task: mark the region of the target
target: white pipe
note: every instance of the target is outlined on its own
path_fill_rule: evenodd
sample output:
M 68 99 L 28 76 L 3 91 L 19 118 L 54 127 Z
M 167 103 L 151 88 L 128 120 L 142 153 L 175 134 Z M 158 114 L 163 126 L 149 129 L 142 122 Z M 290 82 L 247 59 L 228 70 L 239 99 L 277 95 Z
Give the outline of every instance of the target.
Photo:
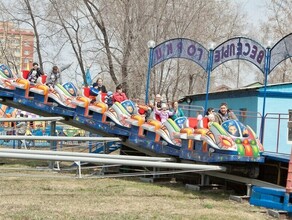
M 16 149 L 0 148 L 0 154 L 1 152 L 12 153 L 31 154 L 50 155 L 69 156 L 87 157 L 98 158 L 120 159 L 134 160 L 149 161 L 175 161 L 175 159 L 174 158 L 160 157 L 156 157 L 138 156 L 118 155 L 101 154 L 89 153 L 70 152 L 58 151 L 38 150 L 28 150 Z
M 209 165 L 195 164 L 177 163 L 163 162 L 143 161 L 133 160 L 111 159 L 96 158 L 86 157 L 64 156 L 50 155 L 39 155 L 14 153 L 8 153 L 0 152 L 0 158 L 4 158 L 25 159 L 41 160 L 62 161 L 75 161 L 90 162 L 97 163 L 116 164 L 134 166 L 156 167 L 163 168 L 185 169 L 190 170 L 194 170 L 199 169 L 197 170 L 214 171 L 226 171 L 226 168 L 221 166 Z
M 62 117 L 41 117 L 31 118 L 21 117 L 19 118 L 0 118 L 0 122 L 11 122 L 28 121 L 60 121 L 65 119 Z
M 0 140 L 36 140 L 55 141 L 121 141 L 121 139 L 120 138 L 112 137 L 74 137 L 56 136 L 32 136 L 16 135 L 18 136 L 12 135 L 2 135 L 4 136 L 0 136 Z

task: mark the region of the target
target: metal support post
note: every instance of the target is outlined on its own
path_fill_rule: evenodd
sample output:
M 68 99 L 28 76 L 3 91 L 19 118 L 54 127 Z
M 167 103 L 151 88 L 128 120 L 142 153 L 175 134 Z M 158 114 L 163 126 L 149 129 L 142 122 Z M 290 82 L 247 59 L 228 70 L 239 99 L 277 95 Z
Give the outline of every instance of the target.
M 153 53 L 153 49 L 155 46 L 155 42 L 153 41 L 149 41 L 148 44 L 148 48 L 150 49 L 149 54 L 148 66 L 147 75 L 146 83 L 145 100 L 145 104 L 148 105 L 149 103 L 149 88 L 151 71 L 152 65 Z
M 247 188 L 247 196 L 250 197 L 251 195 L 251 189 L 252 185 L 250 184 L 246 184 Z
M 53 121 L 49 124 L 51 125 L 50 132 L 51 136 L 56 136 L 56 121 Z M 50 141 L 50 150 L 56 151 L 57 147 L 56 149 L 56 143 L 58 142 L 54 141 Z M 55 163 L 54 161 L 50 161 L 49 164 L 49 168 L 52 169 L 54 168 Z
M 265 120 L 265 113 L 266 99 L 266 95 L 268 76 L 270 72 L 270 61 L 271 53 L 270 48 L 267 48 L 266 51 L 265 65 L 265 69 L 264 76 L 265 76 L 264 83 L 264 92 L 263 103 L 262 118 L 260 132 L 260 140 L 263 145 L 264 134 Z
M 77 166 L 77 171 L 76 169 L 77 173 L 77 177 L 79 178 L 82 178 L 81 171 L 81 162 L 79 161 L 74 161 L 74 162 Z
M 207 75 L 208 73 L 207 80 L 206 97 L 205 102 L 204 111 L 206 111 L 208 107 L 208 98 L 209 94 L 210 80 L 213 62 L 213 55 L 214 51 L 215 50 L 211 49 L 209 51 L 208 63 L 207 68 Z M 204 113 L 205 115 L 205 112 Z

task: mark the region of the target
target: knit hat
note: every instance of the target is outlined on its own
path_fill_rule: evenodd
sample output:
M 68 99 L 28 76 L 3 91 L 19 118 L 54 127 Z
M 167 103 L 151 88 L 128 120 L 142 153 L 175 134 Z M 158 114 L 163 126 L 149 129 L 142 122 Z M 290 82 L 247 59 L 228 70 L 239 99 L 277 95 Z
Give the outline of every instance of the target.
M 167 107 L 166 103 L 162 103 L 161 106 L 162 109 L 167 109 Z
M 113 95 L 113 92 L 109 91 L 107 92 L 107 96 L 109 96 Z

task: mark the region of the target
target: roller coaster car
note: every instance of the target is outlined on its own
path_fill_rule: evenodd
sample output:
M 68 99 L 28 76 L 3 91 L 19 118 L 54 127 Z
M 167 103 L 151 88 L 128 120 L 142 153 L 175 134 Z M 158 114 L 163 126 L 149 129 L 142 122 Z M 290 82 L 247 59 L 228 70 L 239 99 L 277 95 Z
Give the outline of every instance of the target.
M 208 150 L 212 153 L 220 153 L 237 155 L 242 156 L 258 158 L 264 150 L 264 149 L 252 128 L 248 126 L 243 125 L 240 121 L 236 120 L 230 120 L 223 122 L 221 126 L 216 122 L 208 122 L 202 116 L 200 117 L 196 118 L 189 118 L 183 126 L 187 127 L 180 130 L 183 135 L 187 133 L 187 139 L 200 140 L 209 145 L 209 149 Z
M 60 105 L 66 107 L 72 108 L 76 108 L 76 106 L 73 102 L 73 100 L 75 100 L 77 96 L 77 90 L 73 83 L 66 83 L 62 85 L 61 84 L 57 84 L 54 86 L 54 90 L 49 92 L 48 97 L 52 99 Z
M 160 135 L 160 137 L 166 141 L 167 142 L 173 145 L 180 146 L 181 144 L 181 140 L 174 135 L 180 132 L 180 128 L 173 120 L 169 118 L 169 119 L 162 124 L 161 128 L 156 131 L 156 133 Z
M 92 112 L 95 113 L 104 114 L 108 109 L 108 105 L 103 101 L 106 94 L 104 93 L 98 93 L 97 96 L 90 96 L 89 88 L 88 87 L 84 87 L 81 91 L 82 96 L 79 96 L 75 98 L 72 103 L 79 107 L 78 108 L 77 110 L 78 113 L 84 115 L 82 116 L 88 117 Z M 80 111 L 78 109 L 82 109 L 84 110 Z M 115 116 L 110 115 L 113 117 Z M 105 117 L 104 117 L 105 119 L 107 118 Z
M 66 83 L 62 85 L 61 84 L 57 84 L 54 86 L 54 90 L 48 89 L 50 88 L 46 85 L 42 83 L 41 78 L 35 85 L 31 84 L 30 83 L 30 87 L 29 91 L 31 92 L 40 94 L 48 97 L 48 101 L 50 102 L 54 102 L 61 106 L 71 108 L 76 108 L 76 105 L 72 102 L 76 97 L 77 94 L 77 90 L 75 86 L 71 83 Z
M 129 112 L 124 106 L 126 106 L 121 103 L 117 102 L 116 102 L 104 113 L 106 116 L 106 117 L 111 119 L 114 123 L 119 125 L 122 126 L 126 127 L 130 127 L 130 125 L 126 120 L 131 118 L 131 114 Z M 123 102 L 132 102 L 129 100 L 127 100 Z
M 217 143 L 220 142 L 222 147 L 223 148 L 227 147 L 228 149 L 228 145 L 229 144 L 225 145 L 225 137 L 230 137 L 233 141 L 235 144 L 237 149 L 238 155 L 252 157 L 256 157 L 260 156 L 264 149 L 252 128 L 247 125 L 247 126 L 243 125 L 240 121 L 236 120 L 229 120 L 222 123 L 221 127 L 219 127 L 217 123 L 213 123 L 210 125 L 210 129 L 214 134 Z
M 30 83 L 26 78 L 28 77 L 28 71 L 23 71 L 23 75 L 22 78 L 17 78 L 13 84 L 14 86 L 23 90 L 25 90 L 25 97 L 28 98 L 30 92 L 39 94 L 40 95 L 46 98 L 42 99 L 44 100 L 45 104 L 49 101 L 53 101 L 61 106 L 71 108 L 76 108 L 76 105 L 71 101 L 75 99 L 77 94 L 77 90 L 75 86 L 71 83 L 66 83 L 62 85 L 61 84 L 57 84 L 54 86 L 54 90 L 50 90 L 48 86 L 44 84 L 46 80 L 46 75 L 44 75 L 38 78 L 37 83 L 35 84 Z
M 230 153 L 238 156 L 236 163 L 230 164 L 224 164 L 228 170 L 229 173 L 239 173 L 243 174 L 252 178 L 257 178 L 259 174 L 259 168 L 258 163 L 250 163 L 251 162 L 259 162 L 263 161 L 261 155 L 264 149 L 252 128 L 247 125 L 246 126 L 237 120 L 229 120 L 224 122 L 220 125 L 215 122 L 209 123 L 210 130 L 213 134 L 215 144 L 225 151 L 226 154 Z M 251 158 L 246 160 L 243 158 Z M 249 163 L 243 163 L 248 161 Z M 237 163 L 241 161 L 242 163 Z
M 209 129 L 203 128 L 198 128 L 194 130 L 194 135 L 200 135 L 196 138 L 205 142 L 212 148 L 211 152 L 217 152 L 236 155 L 256 158 L 260 156 L 264 149 L 256 135 L 254 131 L 248 126 L 243 125 L 242 123 L 236 120 L 228 120 L 220 125 L 216 122 L 209 123 Z
M 82 95 L 90 99 L 91 102 L 103 102 L 103 103 L 105 102 L 105 98 L 107 94 L 108 93 L 102 93 L 97 91 L 93 92 L 97 95 L 90 95 L 90 91 L 93 90 L 93 91 L 96 90 L 92 87 L 84 87 L 82 90 Z
M 120 103 L 118 102 L 116 102 L 105 112 L 105 115 L 109 118 L 115 123 L 122 126 L 126 127 L 130 127 L 131 123 L 131 120 L 137 120 L 139 121 L 138 124 L 141 124 L 141 117 L 138 117 L 139 114 L 138 109 L 135 103 L 130 100 L 126 100 Z M 145 120 L 146 119 L 143 119 L 143 123 Z
M 0 64 L 0 88 L 2 88 L 10 90 L 14 90 L 16 88 L 11 84 L 15 81 L 15 77 L 10 69 L 5 65 L 4 64 Z
M 190 127 L 185 125 L 188 123 L 188 118 L 184 116 L 183 117 L 179 117 L 174 120 L 174 122 L 180 127 L 178 128 Z

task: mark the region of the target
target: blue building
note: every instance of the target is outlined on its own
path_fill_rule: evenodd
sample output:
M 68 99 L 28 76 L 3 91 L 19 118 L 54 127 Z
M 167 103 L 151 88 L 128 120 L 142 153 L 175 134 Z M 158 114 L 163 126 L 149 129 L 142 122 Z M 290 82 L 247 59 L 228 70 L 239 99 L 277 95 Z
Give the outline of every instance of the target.
M 287 126 L 289 109 L 292 109 L 292 83 L 273 84 L 266 87 L 266 104 L 264 117 L 262 118 L 264 97 L 264 86 L 258 83 L 256 83 L 241 89 L 221 91 L 214 93 L 209 93 L 208 107 L 214 107 L 217 111 L 222 102 L 226 102 L 230 108 L 237 116 L 240 121 L 253 128 L 256 133 L 260 136 L 262 119 L 264 119 L 263 141 L 263 145 L 266 151 L 282 153 L 291 153 L 291 147 L 287 143 Z M 195 95 L 189 95 L 180 100 L 182 104 L 189 105 L 190 108 L 197 106 L 204 106 L 205 104 L 206 94 L 199 94 Z M 196 117 L 197 114 L 202 112 L 190 111 L 189 117 Z

